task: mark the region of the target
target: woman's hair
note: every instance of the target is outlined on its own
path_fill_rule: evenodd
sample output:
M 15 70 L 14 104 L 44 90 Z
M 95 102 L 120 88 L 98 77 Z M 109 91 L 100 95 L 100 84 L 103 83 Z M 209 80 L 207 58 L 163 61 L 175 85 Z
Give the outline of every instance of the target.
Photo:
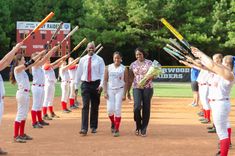
M 148 57 L 148 53 L 144 51 L 145 50 L 139 47 L 135 49 L 135 53 L 138 51 L 142 53 L 144 57 L 144 58 Z
M 118 51 L 116 51 L 113 53 L 113 57 L 115 55 L 119 55 L 122 59 L 122 54 Z
M 16 82 L 14 74 L 14 70 L 16 66 L 18 66 L 20 60 L 22 59 L 23 55 L 21 54 L 16 54 L 12 62 L 10 72 L 9 74 L 10 78 L 10 82 L 13 84 L 17 83 Z
M 232 55 L 226 55 L 226 57 L 225 55 L 223 59 L 227 60 L 228 61 L 230 65 L 232 70 L 233 70 L 234 66 L 233 57 Z
M 222 60 L 223 59 L 223 55 L 221 53 L 217 53 L 213 55 L 212 58 L 215 57 L 217 57 Z

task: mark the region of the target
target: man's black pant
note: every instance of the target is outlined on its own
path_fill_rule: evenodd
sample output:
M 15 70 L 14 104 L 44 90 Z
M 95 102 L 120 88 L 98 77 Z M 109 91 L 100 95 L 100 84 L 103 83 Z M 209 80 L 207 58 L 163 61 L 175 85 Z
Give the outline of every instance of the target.
M 149 122 L 150 116 L 150 110 L 151 104 L 150 106 L 152 95 L 153 97 L 153 88 L 149 88 L 139 89 L 135 88 L 133 89 L 134 105 L 134 119 L 136 123 L 136 129 L 141 130 L 146 130 Z M 141 113 L 141 109 L 142 111 L 142 116 Z
M 100 95 L 98 92 L 97 88 L 98 88 L 100 84 L 100 80 L 96 80 L 98 81 L 86 82 L 82 82 L 81 87 L 81 92 L 83 104 L 82 115 L 82 124 L 81 129 L 86 130 L 87 132 L 88 128 L 89 110 L 89 106 L 91 102 L 90 120 L 90 128 L 94 128 L 97 129 L 98 125 L 98 113 L 100 101 Z

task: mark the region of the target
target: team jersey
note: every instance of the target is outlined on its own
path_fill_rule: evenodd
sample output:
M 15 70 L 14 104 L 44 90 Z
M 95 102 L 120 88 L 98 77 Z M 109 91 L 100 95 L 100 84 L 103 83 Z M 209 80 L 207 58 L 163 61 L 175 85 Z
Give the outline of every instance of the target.
M 32 68 L 33 83 L 33 84 L 40 85 L 44 85 L 45 81 L 44 74 L 42 67 L 41 66 L 37 68 L 33 67 Z
M 5 95 L 5 91 L 4 84 L 1 74 L 0 75 L 0 104 L 2 101 L 2 99 Z
M 69 73 L 70 80 L 74 81 L 77 68 L 77 65 L 73 66 L 71 66 L 68 71 Z
M 208 80 L 208 79 L 210 75 L 210 72 L 209 72 L 205 70 L 201 70 L 198 76 L 197 81 L 199 84 L 200 86 L 200 84 L 203 85 L 201 84 L 206 85 Z
M 44 69 L 45 83 L 55 83 L 56 82 L 56 78 L 54 70 L 50 65 L 44 65 L 43 69 Z
M 213 74 L 208 81 L 209 85 L 209 93 L 208 97 L 209 99 L 220 100 L 225 99 L 229 99 L 230 95 L 231 89 L 234 83 L 234 81 L 231 82 L 231 81 L 226 80 L 222 77 L 216 74 Z
M 70 80 L 69 71 L 67 70 L 62 70 L 62 68 L 59 69 L 59 74 L 61 78 L 61 82 L 69 82 Z
M 125 66 L 121 64 L 120 66 L 116 67 L 115 68 L 114 62 L 112 65 L 111 63 L 108 67 L 108 88 L 114 89 L 123 88 L 125 84 L 124 78 Z
M 16 81 L 18 85 L 18 88 L 19 90 L 28 91 L 30 90 L 30 85 L 29 78 L 27 74 L 24 70 L 19 73 L 16 73 L 14 69 L 14 74 Z

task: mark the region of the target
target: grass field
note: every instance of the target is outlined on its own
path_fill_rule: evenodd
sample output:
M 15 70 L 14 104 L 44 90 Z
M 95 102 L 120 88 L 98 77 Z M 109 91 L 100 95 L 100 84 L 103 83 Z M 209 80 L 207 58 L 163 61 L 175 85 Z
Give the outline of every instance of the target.
M 154 83 L 154 96 L 163 97 L 173 97 L 188 98 L 192 97 L 192 93 L 190 83 Z M 17 86 L 15 85 L 10 84 L 9 82 L 5 82 L 6 97 L 7 96 L 15 96 L 17 88 Z M 56 85 L 55 97 L 56 96 L 60 96 L 61 94 L 61 90 L 59 81 Z M 231 95 L 233 99 L 234 97 L 235 99 L 235 87 L 233 87 Z

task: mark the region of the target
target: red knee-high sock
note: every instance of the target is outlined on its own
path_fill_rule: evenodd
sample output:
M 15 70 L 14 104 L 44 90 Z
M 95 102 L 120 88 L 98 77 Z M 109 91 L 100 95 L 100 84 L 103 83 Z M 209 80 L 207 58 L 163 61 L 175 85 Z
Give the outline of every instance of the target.
M 210 110 L 206 110 L 206 117 L 210 123 L 211 120 L 210 119 L 210 113 L 211 111 Z
M 50 113 L 51 113 L 55 112 L 53 110 L 53 106 L 49 106 L 48 108 L 49 108 Z
M 41 122 L 42 120 L 42 111 L 40 110 L 35 113 L 37 113 L 38 121 Z
M 109 116 L 109 117 L 112 124 L 115 124 L 114 117 L 114 115 L 113 115 Z
M 17 121 L 15 121 L 14 124 L 14 137 L 15 139 L 18 135 L 19 137 L 19 133 L 20 125 L 21 123 Z
M 220 140 L 220 153 L 221 151 L 220 156 L 227 156 L 228 154 L 229 147 L 230 141 L 229 143 L 229 138 L 225 138 L 227 139 Z
M 46 115 L 47 113 L 47 107 L 43 107 L 43 115 Z
M 230 144 L 231 142 L 231 135 L 232 129 L 230 128 L 227 129 L 229 138 Z
M 119 130 L 120 123 L 121 121 L 121 117 L 115 117 L 115 129 L 118 130 Z
M 66 110 L 67 108 L 67 103 L 63 101 L 61 102 L 62 108 L 62 110 Z
M 37 120 L 36 122 L 36 118 L 37 112 L 33 110 L 31 110 L 32 123 L 33 125 L 36 124 Z
M 69 101 L 70 99 L 70 106 L 74 106 L 75 100 L 74 98 L 70 98 Z
M 26 120 L 22 120 L 20 124 L 20 136 L 24 136 L 25 132 L 24 134 L 25 127 L 25 124 Z

